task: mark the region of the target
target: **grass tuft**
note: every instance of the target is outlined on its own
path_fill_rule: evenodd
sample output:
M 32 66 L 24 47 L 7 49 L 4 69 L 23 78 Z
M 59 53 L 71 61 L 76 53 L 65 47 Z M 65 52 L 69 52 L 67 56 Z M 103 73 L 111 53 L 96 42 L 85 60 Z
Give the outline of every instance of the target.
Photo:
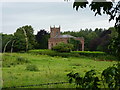
M 36 65 L 32 65 L 31 64 L 27 65 L 25 70 L 32 71 L 39 71 L 38 67 Z

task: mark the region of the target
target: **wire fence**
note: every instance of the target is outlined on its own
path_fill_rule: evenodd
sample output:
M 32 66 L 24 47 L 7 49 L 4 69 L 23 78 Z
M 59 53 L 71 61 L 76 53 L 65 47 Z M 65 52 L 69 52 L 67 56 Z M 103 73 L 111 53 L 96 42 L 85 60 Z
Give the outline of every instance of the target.
M 40 84 L 28 85 L 17 86 L 7 87 L 3 87 L 2 89 L 15 88 L 21 88 L 26 87 L 37 86 L 50 85 L 61 84 L 65 84 L 70 82 L 56 82 L 54 83 L 48 83 Z

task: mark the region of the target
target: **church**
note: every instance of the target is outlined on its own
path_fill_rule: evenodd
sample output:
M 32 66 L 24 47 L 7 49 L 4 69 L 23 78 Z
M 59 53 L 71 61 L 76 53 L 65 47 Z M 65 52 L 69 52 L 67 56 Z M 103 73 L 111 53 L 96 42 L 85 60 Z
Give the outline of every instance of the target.
M 50 49 L 54 46 L 61 42 L 68 43 L 68 41 L 71 37 L 72 38 L 76 40 L 79 40 L 81 43 L 81 49 L 80 50 L 84 51 L 84 38 L 82 37 L 76 37 L 69 35 L 61 35 L 60 32 L 60 26 L 58 27 L 54 27 L 56 26 L 52 27 L 50 25 L 50 38 L 48 40 L 48 49 Z

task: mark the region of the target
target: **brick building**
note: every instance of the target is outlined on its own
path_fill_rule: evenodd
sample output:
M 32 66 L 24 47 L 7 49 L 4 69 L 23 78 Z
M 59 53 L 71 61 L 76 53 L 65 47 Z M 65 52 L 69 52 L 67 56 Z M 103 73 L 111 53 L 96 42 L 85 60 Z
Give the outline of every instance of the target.
M 54 46 L 61 42 L 68 43 L 68 41 L 70 38 L 74 38 L 75 40 L 79 40 L 81 43 L 81 50 L 84 51 L 84 38 L 82 37 L 76 37 L 69 35 L 61 35 L 60 32 L 60 26 L 58 27 L 50 27 L 50 37 L 48 41 L 48 49 L 50 49 Z

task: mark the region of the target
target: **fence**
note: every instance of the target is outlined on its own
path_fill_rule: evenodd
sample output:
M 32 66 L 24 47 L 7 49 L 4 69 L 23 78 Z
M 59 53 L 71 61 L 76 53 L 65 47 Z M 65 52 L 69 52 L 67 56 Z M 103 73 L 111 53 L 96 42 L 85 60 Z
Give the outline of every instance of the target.
M 70 83 L 68 82 L 56 82 L 54 83 L 47 83 L 41 84 L 29 85 L 21 86 L 17 86 L 7 87 L 3 87 L 2 89 L 15 88 L 20 88 L 33 86 L 39 86 L 48 85 L 61 84 Z

